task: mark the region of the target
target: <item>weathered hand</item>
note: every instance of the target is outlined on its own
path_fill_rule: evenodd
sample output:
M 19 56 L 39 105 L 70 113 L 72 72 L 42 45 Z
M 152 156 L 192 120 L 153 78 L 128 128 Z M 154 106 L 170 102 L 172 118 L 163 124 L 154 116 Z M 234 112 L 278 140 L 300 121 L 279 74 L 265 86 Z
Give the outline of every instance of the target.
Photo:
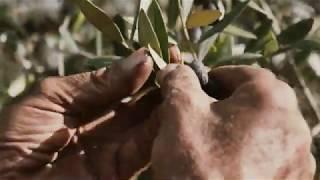
M 103 70 L 64 77 L 53 77 L 42 81 L 36 91 L 31 95 L 19 102 L 6 107 L 1 116 L 0 123 L 0 179 L 69 179 L 127 179 L 135 172 L 144 166 L 149 161 L 153 137 L 156 133 L 156 123 L 148 120 L 150 114 L 153 108 L 159 103 L 155 95 L 145 97 L 135 103 L 120 103 L 120 100 L 138 91 L 149 77 L 153 66 L 151 59 L 146 55 L 145 50 L 141 49 L 136 52 L 125 60 L 113 64 L 109 70 Z
M 293 90 L 285 83 L 279 80 L 270 72 L 264 69 L 245 66 L 228 66 L 215 69 L 208 75 L 219 84 L 222 100 L 216 100 L 203 92 L 195 75 L 189 67 L 180 65 L 170 65 L 158 74 L 164 101 L 160 107 L 153 116 L 157 119 L 162 119 L 159 134 L 155 140 L 152 155 L 152 167 L 156 179 L 225 179 L 229 180 L 238 179 L 265 179 L 312 180 L 315 168 L 315 163 L 310 151 L 311 139 L 309 129 L 298 108 L 296 97 Z

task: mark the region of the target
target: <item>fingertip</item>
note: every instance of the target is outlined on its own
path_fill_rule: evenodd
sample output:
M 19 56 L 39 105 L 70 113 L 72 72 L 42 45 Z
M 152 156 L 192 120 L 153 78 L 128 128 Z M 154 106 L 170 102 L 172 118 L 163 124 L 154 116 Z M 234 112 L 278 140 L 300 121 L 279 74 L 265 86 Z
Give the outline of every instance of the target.
M 177 64 L 170 64 L 168 65 L 162 70 L 157 73 L 156 80 L 160 85 L 164 83 L 166 77 L 171 73 L 176 70 L 179 65 Z
M 153 69 L 153 62 L 150 56 L 148 56 L 145 61 L 142 62 L 137 65 L 133 74 L 130 75 L 133 80 L 131 94 L 133 94 L 137 92 L 144 84 L 147 81 L 151 74 Z
M 131 72 L 139 65 L 144 64 L 148 64 L 153 63 L 149 61 L 152 61 L 148 53 L 146 48 L 141 48 L 135 52 L 125 59 L 120 63 L 122 69 L 125 71 L 130 73 Z

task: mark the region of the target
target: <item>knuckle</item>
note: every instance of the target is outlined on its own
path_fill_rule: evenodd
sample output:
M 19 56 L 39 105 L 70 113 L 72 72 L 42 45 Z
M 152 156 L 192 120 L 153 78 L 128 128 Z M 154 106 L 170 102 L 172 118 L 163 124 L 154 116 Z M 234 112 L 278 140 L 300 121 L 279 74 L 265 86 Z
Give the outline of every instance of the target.
M 256 79 L 264 81 L 272 81 L 276 80 L 276 77 L 270 70 L 262 68 L 259 68 L 255 76 L 256 76 Z
M 183 65 L 179 65 L 171 64 L 173 65 L 168 65 L 168 66 L 164 72 L 164 81 L 174 80 L 179 79 L 184 75 L 187 68 L 189 68 Z
M 274 78 L 273 80 L 265 81 L 260 81 L 254 85 L 253 91 L 257 98 L 260 105 L 267 105 L 265 106 L 281 109 L 292 109 L 296 107 L 297 107 L 297 99 L 294 91 L 289 85 L 284 82 Z
M 40 92 L 41 93 L 46 95 L 50 95 L 51 93 L 52 87 L 56 87 L 57 85 L 58 79 L 60 78 L 56 77 L 49 77 L 39 82 L 41 83 L 38 84 L 38 88 Z

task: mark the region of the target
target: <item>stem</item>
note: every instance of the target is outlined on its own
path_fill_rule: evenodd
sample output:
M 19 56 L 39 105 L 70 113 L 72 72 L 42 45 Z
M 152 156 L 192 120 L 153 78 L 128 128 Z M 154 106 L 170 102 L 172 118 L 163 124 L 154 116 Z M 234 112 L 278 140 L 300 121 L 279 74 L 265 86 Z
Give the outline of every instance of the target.
M 181 12 L 182 12 L 181 1 L 179 1 L 179 17 L 182 24 L 183 32 L 184 36 L 187 41 L 188 48 L 192 55 L 194 59 L 190 65 L 190 66 L 194 71 L 198 77 L 201 84 L 203 86 L 207 85 L 209 80 L 208 75 L 208 74 L 202 61 L 199 61 L 196 52 L 193 47 L 193 45 L 190 39 L 190 37 L 183 19 Z

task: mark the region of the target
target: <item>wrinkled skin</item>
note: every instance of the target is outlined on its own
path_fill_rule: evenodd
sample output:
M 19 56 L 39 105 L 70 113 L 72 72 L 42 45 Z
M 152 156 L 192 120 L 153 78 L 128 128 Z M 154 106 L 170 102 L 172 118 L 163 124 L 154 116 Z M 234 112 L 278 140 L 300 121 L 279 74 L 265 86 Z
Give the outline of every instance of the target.
M 99 179 L 127 179 L 149 162 L 152 142 L 156 132 L 157 122 L 148 120 L 153 108 L 159 103 L 159 95 L 151 94 L 135 103 L 120 103 L 120 100 L 136 92 L 142 87 L 152 71 L 153 64 L 151 59 L 146 54 L 145 49 L 140 49 L 125 60 L 114 64 L 109 70 L 102 69 L 97 71 L 64 77 L 53 77 L 42 81 L 37 89 L 30 96 L 23 98 L 20 102 L 8 106 L 1 115 L 0 124 L 0 179 L 38 180 L 47 179 L 69 180 L 78 179 L 84 180 Z
M 151 157 L 154 179 L 288 179 L 312 179 L 315 167 L 310 151 L 311 136 L 307 126 L 298 109 L 295 94 L 286 84 L 278 80 L 269 72 L 265 70 L 246 66 L 226 67 L 215 69 L 209 75 L 220 86 L 219 91 L 212 93 L 223 99 L 218 101 L 203 92 L 194 72 L 186 66 L 178 65 L 170 65 L 158 74 L 162 96 L 155 91 L 136 102 L 121 103 L 120 100 L 137 92 L 143 85 L 151 74 L 153 64 L 149 57 L 145 55 L 145 49 L 141 49 L 125 60 L 113 65 L 110 69 L 64 77 L 47 79 L 41 82 L 38 88 L 29 96 L 5 108 L 1 115 L 0 126 L 0 179 L 35 180 L 39 179 L 58 180 L 125 179 L 129 178 L 148 163 Z
M 152 166 L 155 179 L 189 179 L 238 180 L 243 179 L 312 180 L 315 169 L 315 163 L 310 151 L 311 138 L 308 127 L 298 109 L 296 97 L 292 89 L 286 84 L 277 79 L 272 73 L 264 69 L 245 66 L 227 66 L 213 70 L 209 76 L 220 85 L 224 93 L 219 95 L 223 100 L 218 101 L 204 93 L 195 74 L 189 67 L 180 65 L 170 65 L 158 75 L 164 101 L 160 107 L 155 113 L 154 118 L 162 119 L 158 137 L 155 140 L 152 155 Z

